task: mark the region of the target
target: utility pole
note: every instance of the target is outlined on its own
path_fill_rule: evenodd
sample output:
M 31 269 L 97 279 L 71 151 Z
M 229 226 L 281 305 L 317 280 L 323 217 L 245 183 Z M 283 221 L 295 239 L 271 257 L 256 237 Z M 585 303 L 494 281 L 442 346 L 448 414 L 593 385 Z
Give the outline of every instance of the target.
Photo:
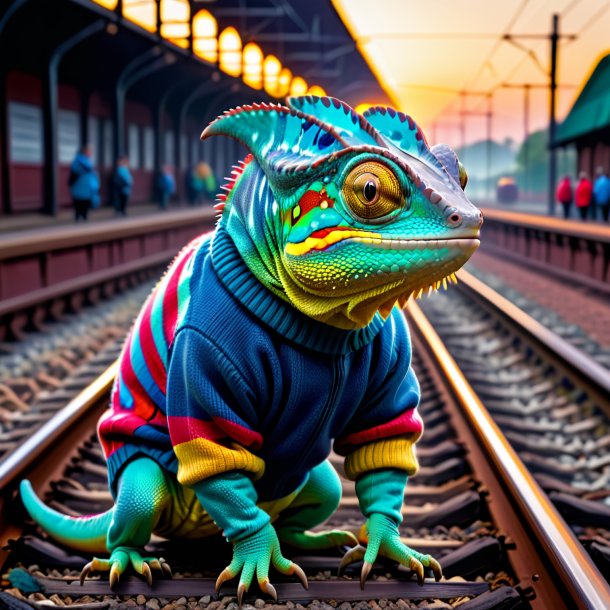
M 555 198 L 554 194 L 556 182 L 557 166 L 557 160 L 555 144 L 556 134 L 556 94 L 557 84 L 556 80 L 557 68 L 557 55 L 559 35 L 559 14 L 554 14 L 552 18 L 551 47 L 550 91 L 550 111 L 549 134 L 549 189 L 548 194 L 549 216 L 555 216 Z
M 556 179 L 556 151 L 554 147 L 556 136 L 556 99 L 558 52 L 558 41 L 563 38 L 574 40 L 578 37 L 572 34 L 565 35 L 559 35 L 559 14 L 553 14 L 551 34 L 523 34 L 519 35 L 507 34 L 502 38 L 528 54 L 540 69 L 546 73 L 549 78 L 550 101 L 549 116 L 549 174 L 548 197 L 548 211 L 550 215 L 554 215 L 555 209 L 555 200 L 554 195 Z M 546 39 L 551 41 L 551 65 L 548 74 L 542 67 L 533 50 L 517 42 L 518 38 L 525 39 Z

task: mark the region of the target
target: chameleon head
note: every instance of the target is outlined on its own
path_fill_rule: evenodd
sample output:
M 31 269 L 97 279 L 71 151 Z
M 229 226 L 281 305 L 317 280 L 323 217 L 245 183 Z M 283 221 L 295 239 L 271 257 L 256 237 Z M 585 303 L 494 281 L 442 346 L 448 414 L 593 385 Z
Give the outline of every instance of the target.
M 251 106 L 249 112 L 259 120 L 250 122 L 247 130 L 243 112 L 223 116 L 204 131 L 204 136 L 220 133 L 236 136 L 250 148 L 272 191 L 273 232 L 277 274 L 286 295 L 301 311 L 335 325 L 348 328 L 366 326 L 378 311 L 385 317 L 396 303 L 430 288 L 437 288 L 457 271 L 478 247 L 482 214 L 465 196 L 466 173 L 453 151 L 446 145 L 429 147 L 422 133 L 410 117 L 391 109 L 375 107 L 360 116 L 340 100 L 310 96 L 288 99 L 289 106 Z

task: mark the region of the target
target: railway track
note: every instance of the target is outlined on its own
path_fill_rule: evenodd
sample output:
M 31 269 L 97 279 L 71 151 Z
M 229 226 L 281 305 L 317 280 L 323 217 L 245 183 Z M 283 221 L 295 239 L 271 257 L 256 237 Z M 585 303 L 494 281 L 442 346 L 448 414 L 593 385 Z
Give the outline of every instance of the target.
M 363 592 L 359 588 L 357 567 L 340 578 L 335 575 L 341 554 L 294 558 L 307 571 L 311 585 L 307 593 L 276 576 L 278 595 L 286 608 L 297 603 L 315 608 L 330 606 L 348 608 L 451 608 L 459 605 L 466 610 L 489 608 L 610 608 L 610 590 L 589 556 L 498 429 L 419 308 L 412 303 L 410 310 L 414 335 L 414 365 L 422 386 L 421 411 L 427 430 L 419 446 L 421 471 L 408 485 L 405 501 L 405 517 L 401 532 L 408 544 L 423 552 L 433 553 L 443 564 L 446 580 L 436 584 L 429 578 L 421 589 L 408 571 L 386 563 L 375 567 L 372 581 Z M 214 610 L 232 606 L 235 591 L 227 587 L 220 599 L 213 597 L 214 579 L 229 557 L 230 547 L 221 541 L 206 541 L 206 553 L 192 545 L 154 541 L 176 572 L 174 581 L 158 580 L 151 590 L 145 582 L 132 576 L 111 593 L 106 578 L 87 580 L 81 589 L 77 574 L 88 558 L 77 557 L 45 539 L 32 525 L 23 526 L 23 513 L 13 495 L 18 480 L 28 477 L 38 493 L 62 511 L 76 515 L 104 511 L 112 501 L 106 489 L 105 468 L 99 447 L 92 436 L 97 418 L 106 407 L 114 364 L 21 446 L 0 462 L 0 486 L 4 489 L 0 538 L 4 551 L 5 570 L 20 563 L 28 567 L 44 590 L 30 595 L 30 600 L 113 606 L 147 604 L 149 608 L 214 605 Z M 359 530 L 362 523 L 352 485 L 345 481 L 343 503 L 329 523 Z M 248 599 L 258 608 L 265 607 L 265 600 Z M 4 588 L 19 596 L 7 581 Z
M 600 364 L 610 370 L 610 309 L 608 305 L 610 292 L 603 292 L 579 283 L 577 274 L 568 282 L 563 278 L 553 277 L 552 268 L 546 274 L 511 261 L 494 254 L 490 255 L 483 251 L 477 253 L 467 265 L 466 270 L 565 340 L 587 354 Z
M 592 556 L 606 578 L 610 579 L 610 416 L 610 376 L 607 369 L 586 353 L 557 335 L 467 272 L 461 271 L 457 291 L 435 295 L 421 305 L 463 372 L 527 467 Z

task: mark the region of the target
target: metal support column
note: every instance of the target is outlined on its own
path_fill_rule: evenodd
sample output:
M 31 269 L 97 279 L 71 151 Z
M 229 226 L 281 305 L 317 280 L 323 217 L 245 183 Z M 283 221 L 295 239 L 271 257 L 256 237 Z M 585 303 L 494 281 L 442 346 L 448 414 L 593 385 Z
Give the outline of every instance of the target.
M 0 178 L 2 193 L 1 192 L 3 212 L 8 213 L 12 212 L 12 198 L 10 174 L 10 136 L 8 128 L 8 109 L 6 83 L 8 69 L 7 62 L 4 61 L 0 63 Z M 6 9 L 0 19 L 0 44 L 2 41 L 2 34 L 10 20 L 17 11 L 29 1 L 27 0 L 14 0 Z
M 117 160 L 124 152 L 125 124 L 124 109 L 126 92 L 128 87 L 127 82 L 132 75 L 137 74 L 137 70 L 152 58 L 158 58 L 162 51 L 160 47 L 156 46 L 148 51 L 138 56 L 125 66 L 117 78 L 115 86 L 113 116 L 114 114 L 113 129 L 113 163 L 116 164 Z
M 556 80 L 557 70 L 557 52 L 559 36 L 559 14 L 554 14 L 552 18 L 551 49 L 550 91 L 550 110 L 549 133 L 549 179 L 548 202 L 549 215 L 554 217 L 555 211 L 555 196 L 557 165 L 557 158 L 555 145 L 556 133 L 556 94 L 557 84 Z
M 89 124 L 88 120 L 90 99 L 91 97 L 91 90 L 88 88 L 82 92 L 80 99 L 79 117 L 80 127 L 80 139 L 79 144 L 81 147 L 91 143 L 91 135 L 89 132 Z
M 66 53 L 84 40 L 101 31 L 105 28 L 105 20 L 99 19 L 70 37 L 55 48 L 51 54 L 45 76 L 43 80 L 43 118 L 44 140 L 44 201 L 42 211 L 47 214 L 56 215 L 58 206 L 58 157 L 57 144 L 58 98 L 58 71 L 60 62 Z

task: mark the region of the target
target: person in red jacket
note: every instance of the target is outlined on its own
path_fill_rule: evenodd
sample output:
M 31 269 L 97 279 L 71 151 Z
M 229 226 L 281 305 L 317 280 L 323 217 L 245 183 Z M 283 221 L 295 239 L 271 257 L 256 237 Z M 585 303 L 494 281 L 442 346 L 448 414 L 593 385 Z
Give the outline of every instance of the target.
M 575 191 L 575 203 L 578 210 L 583 221 L 586 219 L 588 211 L 590 207 L 592 198 L 592 183 L 588 178 L 586 172 L 580 172 L 579 177 L 579 181 Z
M 571 206 L 573 201 L 573 190 L 570 176 L 566 174 L 559 183 L 556 193 L 556 198 L 561 204 L 563 208 L 564 219 L 569 218 Z

